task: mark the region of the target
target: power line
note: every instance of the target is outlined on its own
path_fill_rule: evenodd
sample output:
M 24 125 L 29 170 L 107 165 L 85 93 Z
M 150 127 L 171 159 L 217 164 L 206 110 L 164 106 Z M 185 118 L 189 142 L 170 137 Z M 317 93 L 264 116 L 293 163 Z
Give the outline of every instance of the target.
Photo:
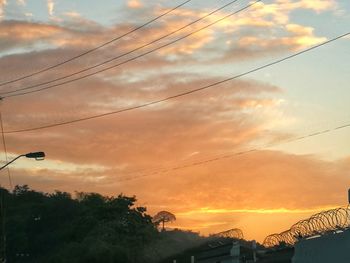
M 174 11 L 179 8 L 193 0 L 188 0 L 167 11 L 158 16 L 139 26 L 134 28 L 131 30 L 102 44 L 96 47 L 86 51 L 69 59 L 43 69 L 24 76 L 8 81 L 1 83 L 0 82 L 0 86 L 1 86 L 12 83 L 31 77 L 45 72 L 72 61 L 84 56 L 108 45 L 123 38 L 128 35 L 141 29 L 161 18 L 166 15 Z
M 66 79 L 85 72 L 104 65 L 115 60 L 135 52 L 151 45 L 176 33 L 181 31 L 186 28 L 220 11 L 230 5 L 231 5 L 239 0 L 234 0 L 203 16 L 193 21 L 192 22 L 158 38 L 136 48 L 100 63 L 94 65 L 62 77 L 57 78 L 52 80 L 29 86 L 10 91 L 0 92 L 1 95 L 5 95 L 4 98 L 9 97 L 14 97 L 38 92 L 56 87 L 73 82 L 83 79 L 122 65 L 140 58 L 176 43 L 197 33 L 207 28 L 216 24 L 225 19 L 245 10 L 245 9 L 249 8 L 255 4 L 263 0 L 258 0 L 244 7 L 239 10 L 234 12 L 203 27 L 166 44 L 160 46 L 151 50 L 126 60 L 119 63 L 97 71 L 69 80 L 38 89 L 20 93 L 16 93 L 20 91 L 28 90 L 62 80 Z M 6 95 L 4 94 L 14 94 L 12 95 Z
M 157 100 L 135 106 L 113 111 L 101 114 L 94 115 L 86 117 L 68 121 L 59 122 L 52 124 L 46 125 L 30 128 L 14 130 L 4 131 L 5 134 L 10 134 L 24 132 L 33 131 L 65 125 L 89 120 L 122 113 L 128 111 L 134 110 L 147 107 L 153 105 L 159 104 L 163 102 L 167 101 L 184 96 L 204 90 L 211 88 L 216 86 L 242 77 L 280 63 L 310 51 L 350 35 L 350 32 L 348 32 L 316 45 L 282 58 L 274 61 L 255 68 L 251 70 L 245 72 L 223 80 L 215 82 L 211 84 L 174 95 L 170 96 Z
M 175 166 L 170 168 L 161 170 L 154 172 L 137 176 L 127 177 L 122 178 L 117 181 L 128 181 L 141 178 L 155 175 L 169 172 L 173 171 L 180 170 L 196 166 L 205 165 L 205 164 L 225 159 L 232 158 L 237 156 L 255 152 L 261 151 L 270 147 L 276 146 L 287 143 L 294 142 L 324 134 L 326 134 L 338 130 L 348 128 L 350 127 L 350 123 L 348 123 L 343 125 L 329 129 L 319 131 L 308 134 L 301 136 L 292 138 L 288 140 L 272 143 L 267 144 L 258 148 L 255 148 L 248 150 L 227 154 L 217 157 L 208 159 L 201 161 L 193 162 L 189 164 L 179 166 Z
M 125 176 L 121 177 L 122 179 L 125 178 L 138 178 L 138 176 L 145 174 L 149 175 L 150 174 L 157 174 L 163 172 L 165 172 L 164 173 L 170 169 L 169 167 L 171 167 L 175 166 L 177 162 L 168 162 L 167 164 L 150 167 L 147 168 L 134 170 L 135 171 L 124 172 Z M 281 144 L 292 142 L 298 140 L 305 139 L 305 136 L 301 136 L 299 137 L 295 137 L 288 139 L 280 139 L 277 141 L 275 140 L 272 144 L 268 144 L 261 146 L 256 150 L 260 150 L 264 148 L 261 147 L 272 147 Z M 223 153 L 220 153 L 222 154 L 210 155 L 206 154 L 197 158 L 191 162 L 190 162 L 191 164 L 196 163 L 204 163 L 211 159 L 219 160 L 223 157 Z M 329 130 L 322 130 L 322 132 L 318 132 L 310 133 L 310 135 L 315 136 L 322 134 L 328 131 Z M 346 128 L 348 126 L 347 125 L 338 127 L 334 130 Z M 239 154 L 237 152 L 231 153 L 233 152 L 227 152 L 225 155 Z M 184 159 L 186 160 L 181 160 L 180 164 L 181 163 L 187 163 L 190 161 L 189 160 Z M 244 151 L 244 153 L 247 153 L 251 151 L 256 151 L 252 149 L 248 151 Z M 258 146 L 254 147 L 258 148 Z

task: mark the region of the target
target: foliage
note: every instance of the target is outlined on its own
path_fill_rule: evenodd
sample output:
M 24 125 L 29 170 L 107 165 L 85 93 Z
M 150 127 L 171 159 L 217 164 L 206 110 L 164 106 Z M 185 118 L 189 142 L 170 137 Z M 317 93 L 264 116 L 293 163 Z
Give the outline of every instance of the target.
M 96 193 L 76 193 L 77 198 L 73 199 L 69 193 L 57 191 L 51 194 L 47 194 L 35 191 L 26 186 L 16 186 L 12 193 L 3 190 L 7 210 L 6 218 L 7 256 L 8 262 L 18 262 L 89 263 L 99 262 L 104 263 L 134 263 L 143 262 L 143 256 L 146 245 L 156 239 L 158 233 L 144 207 L 133 207 L 137 198 L 121 195 L 114 197 L 106 197 Z
M 163 232 L 165 230 L 164 226 L 165 222 L 171 222 L 176 220 L 176 219 L 175 215 L 167 211 L 159 211 L 153 218 L 153 222 L 158 225 L 161 223 L 162 223 L 162 228 Z
M 136 198 L 120 195 L 113 197 L 108 197 L 95 193 L 76 192 L 74 199 L 69 193 L 58 191 L 48 194 L 32 190 L 26 185 L 16 186 L 12 193 L 0 188 L 5 200 L 6 220 L 5 229 L 7 241 L 6 246 L 7 262 L 16 263 L 24 262 L 33 263 L 135 263 L 148 262 L 146 263 L 171 262 L 174 255 L 186 251 L 203 243 L 206 239 L 193 232 L 177 230 L 158 232 L 156 226 L 149 215 L 146 215 L 146 207 L 135 207 Z M 176 219 L 173 214 L 166 212 L 153 219 L 153 221 L 168 222 Z

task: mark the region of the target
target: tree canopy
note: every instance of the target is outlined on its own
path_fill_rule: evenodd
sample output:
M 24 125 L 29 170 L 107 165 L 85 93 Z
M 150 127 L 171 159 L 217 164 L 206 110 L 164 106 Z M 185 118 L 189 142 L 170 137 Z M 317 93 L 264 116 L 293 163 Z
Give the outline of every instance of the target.
M 2 192 L 5 196 L 6 212 L 5 232 L 7 240 L 6 245 L 6 251 L 8 262 L 51 262 L 55 263 L 66 262 L 76 263 L 111 262 L 121 263 L 130 262 L 134 263 L 141 262 L 144 249 L 149 242 L 154 239 L 157 232 L 152 222 L 152 218 L 146 214 L 146 208 L 134 206 L 136 198 L 119 195 L 115 197 L 105 197 L 96 193 L 86 193 L 82 192 L 76 193 L 77 198 L 73 199 L 69 193 L 58 191 L 51 194 L 46 194 L 32 190 L 25 184 L 24 186 L 16 186 L 12 194 L 2 188 Z
M 153 222 L 157 224 L 157 225 L 161 223 L 162 223 L 162 231 L 166 230 L 165 229 L 165 226 L 164 226 L 166 222 L 171 222 L 176 220 L 176 219 L 175 215 L 167 211 L 159 211 L 153 218 Z
M 74 198 L 70 193 L 59 191 L 51 193 L 44 193 L 32 190 L 26 185 L 16 186 L 12 192 L 0 187 L 0 192 L 5 202 L 5 225 L 7 262 L 16 263 L 24 262 L 35 263 L 142 263 L 172 262 L 172 256 L 201 243 L 205 238 L 198 236 L 200 234 L 187 231 L 175 230 L 158 232 L 155 222 L 167 222 L 175 220 L 175 215 L 168 212 L 163 211 L 153 218 L 147 214 L 146 208 L 135 206 L 136 198 L 123 195 L 112 197 L 105 196 L 95 193 L 76 192 Z

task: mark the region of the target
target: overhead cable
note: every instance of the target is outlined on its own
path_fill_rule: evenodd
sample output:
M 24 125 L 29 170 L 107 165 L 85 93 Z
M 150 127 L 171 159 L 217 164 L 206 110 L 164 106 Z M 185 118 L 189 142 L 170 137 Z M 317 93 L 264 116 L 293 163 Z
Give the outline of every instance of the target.
M 195 23 L 203 19 L 213 13 L 224 7 L 222 7 L 191 23 L 170 33 L 148 43 L 142 46 L 101 63 L 85 69 L 79 71 L 53 80 L 30 86 L 10 91 L 4 92 L 0 92 L 3 98 L 15 97 L 38 92 L 45 90 L 50 89 L 80 80 L 84 79 L 117 67 L 125 64 L 145 56 L 159 50 L 174 44 L 197 33 L 214 25 L 232 16 L 241 12 L 262 1 L 263 0 L 258 0 L 213 22 L 209 24 L 172 41 L 155 48 L 136 56 L 126 60 L 119 63 L 85 75 L 69 80 L 30 91 L 20 92 L 19 91 L 27 90 L 42 86 L 50 83 L 68 78 L 100 66 L 127 55 L 152 44 L 183 29 L 191 24 Z M 228 3 L 231 4 L 237 1 L 237 0 Z M 13 94 L 11 95 L 3 95 L 5 94 Z
M 184 96 L 211 88 L 230 81 L 240 78 L 261 70 L 291 59 L 305 53 L 345 37 L 350 35 L 350 32 L 348 32 L 311 47 L 295 53 L 274 61 L 255 68 L 245 72 L 223 80 L 212 83 L 208 85 L 193 89 L 180 93 L 157 100 L 134 106 L 126 108 L 108 112 L 100 114 L 93 115 L 86 117 L 68 121 L 59 122 L 47 125 L 40 126 L 29 128 L 14 130 L 7 130 L 3 132 L 7 134 L 33 131 L 65 125 L 80 122 L 112 115 L 120 114 L 121 113 L 138 109 L 158 104 Z
M 130 176 L 126 176 L 117 180 L 121 182 L 133 180 L 156 175 L 161 174 L 167 173 L 192 167 L 199 166 L 218 161 L 232 158 L 238 156 L 247 154 L 264 150 L 268 148 L 278 146 L 282 144 L 294 142 L 298 141 L 328 133 L 338 130 L 348 128 L 350 127 L 350 123 L 348 123 L 343 125 L 335 127 L 331 129 L 328 129 L 300 136 L 298 136 L 289 139 L 271 143 L 255 148 L 247 150 L 230 153 L 227 153 L 223 155 L 203 160 L 193 162 L 188 164 L 176 166 L 169 168 L 165 168 L 154 172 L 141 174 L 141 175 Z
M 128 35 L 137 31 L 143 28 L 159 19 L 168 14 L 183 6 L 193 0 L 187 0 L 169 10 L 141 25 L 136 27 L 125 33 L 97 46 L 82 53 L 66 60 L 45 68 L 40 70 L 18 78 L 8 81 L 1 83 L 0 82 L 0 86 L 6 85 L 12 83 L 17 82 L 24 79 L 43 73 L 60 66 L 65 64 L 82 57 L 86 55 L 102 48 L 106 46 L 123 38 Z

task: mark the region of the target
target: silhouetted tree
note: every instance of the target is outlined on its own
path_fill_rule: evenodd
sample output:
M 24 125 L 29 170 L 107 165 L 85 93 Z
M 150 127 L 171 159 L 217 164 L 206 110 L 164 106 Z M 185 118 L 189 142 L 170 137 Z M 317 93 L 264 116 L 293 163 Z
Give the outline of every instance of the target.
M 6 193 L 6 209 L 7 213 L 6 220 L 7 254 L 8 262 L 20 262 L 41 263 L 45 262 L 60 263 L 66 262 L 75 263 L 136 263 L 143 262 L 143 255 L 145 246 L 155 240 L 158 233 L 152 222 L 152 218 L 146 214 L 146 207 L 135 207 L 136 198 L 122 195 L 115 197 L 108 197 L 95 193 L 76 193 L 77 198 L 73 199 L 69 193 L 59 191 L 49 194 L 34 191 L 25 185 L 15 187 L 13 193 Z
M 153 218 L 153 222 L 158 225 L 158 224 L 162 223 L 162 231 L 166 230 L 165 229 L 165 222 L 171 222 L 176 220 L 176 219 L 175 215 L 167 211 L 159 211 Z
M 6 234 L 7 242 L 6 246 L 7 262 L 16 263 L 26 262 L 31 263 L 139 263 L 147 262 L 156 263 L 203 242 L 204 238 L 195 233 L 178 230 L 157 232 L 154 222 L 162 223 L 163 229 L 165 223 L 176 219 L 172 213 L 165 211 L 159 212 L 153 219 L 146 212 L 146 207 L 135 207 L 136 198 L 122 195 L 109 197 L 94 193 L 77 192 L 75 199 L 67 192 L 57 191 L 49 194 L 32 190 L 26 185 L 15 187 L 12 193 L 0 188 L 4 195 L 6 214 Z

